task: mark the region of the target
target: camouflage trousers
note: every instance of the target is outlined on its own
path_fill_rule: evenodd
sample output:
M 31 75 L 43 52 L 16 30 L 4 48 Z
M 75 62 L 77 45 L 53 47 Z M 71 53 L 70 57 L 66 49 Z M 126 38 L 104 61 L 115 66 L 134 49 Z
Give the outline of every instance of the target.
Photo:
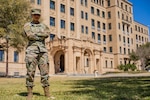
M 25 57 L 27 71 L 26 80 L 26 84 L 27 88 L 29 86 L 33 87 L 34 85 L 34 79 L 36 68 L 37 64 L 40 71 L 41 78 L 41 82 L 43 87 L 49 86 L 49 81 L 48 83 L 49 74 L 48 76 L 49 71 L 48 56 L 48 54 L 46 53 L 35 53 L 31 52 L 33 53 L 27 53 L 26 55 L 26 59 Z

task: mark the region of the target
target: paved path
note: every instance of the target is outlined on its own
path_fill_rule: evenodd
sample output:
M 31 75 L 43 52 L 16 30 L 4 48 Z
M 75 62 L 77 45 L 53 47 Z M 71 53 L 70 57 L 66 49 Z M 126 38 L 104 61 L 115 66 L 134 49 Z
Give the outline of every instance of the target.
M 138 77 L 138 76 L 150 76 L 150 73 L 115 73 L 115 74 L 106 74 L 106 75 L 102 75 L 100 77 Z M 98 76 L 99 77 L 99 76 Z
M 146 76 L 150 76 L 150 72 L 145 72 L 147 73 L 116 73 L 104 74 L 95 76 L 94 74 L 81 74 L 67 75 L 49 75 L 52 77 L 97 77 L 101 78 L 106 77 L 136 77 L 140 76 L 138 77 Z

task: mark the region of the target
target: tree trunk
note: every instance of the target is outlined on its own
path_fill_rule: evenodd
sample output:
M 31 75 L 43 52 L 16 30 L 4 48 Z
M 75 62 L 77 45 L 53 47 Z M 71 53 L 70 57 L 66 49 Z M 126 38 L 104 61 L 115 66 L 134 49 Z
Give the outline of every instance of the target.
M 8 50 L 9 46 L 8 45 L 9 41 L 7 37 L 6 39 L 6 77 L 8 77 Z
M 145 70 L 145 58 L 141 58 L 141 69 L 144 70 Z

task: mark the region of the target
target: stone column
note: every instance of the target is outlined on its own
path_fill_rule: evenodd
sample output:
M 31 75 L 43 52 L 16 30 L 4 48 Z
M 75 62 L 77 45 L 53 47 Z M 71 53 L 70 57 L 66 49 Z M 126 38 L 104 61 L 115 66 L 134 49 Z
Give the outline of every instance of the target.
M 80 66 L 81 64 L 80 68 L 81 74 L 84 74 L 84 48 L 81 48 L 81 61 Z
M 65 58 L 65 69 L 64 73 L 68 74 L 68 63 L 69 65 L 68 60 L 69 62 L 68 55 L 68 50 L 66 48 L 64 52 Z
M 67 15 L 66 13 L 67 17 L 67 22 L 66 20 L 67 24 L 66 22 L 67 32 L 67 37 L 70 38 L 70 0 L 66 0 L 67 4 L 66 11 Z M 61 0 L 57 0 L 59 1 Z M 59 12 L 60 12 L 60 11 L 59 10 Z
M 60 0 L 56 0 L 57 4 L 56 2 L 57 6 L 56 4 L 57 16 L 55 20 L 56 22 L 57 34 L 59 38 L 61 37 L 60 30 Z
M 76 27 L 75 28 L 77 36 L 77 39 L 81 38 L 80 37 L 80 13 L 81 11 L 79 5 L 80 7 L 80 0 L 75 0 L 76 4 L 76 8 L 75 12 L 77 13 L 75 13 L 76 19 L 76 24 L 75 22 L 76 26 L 75 24 Z

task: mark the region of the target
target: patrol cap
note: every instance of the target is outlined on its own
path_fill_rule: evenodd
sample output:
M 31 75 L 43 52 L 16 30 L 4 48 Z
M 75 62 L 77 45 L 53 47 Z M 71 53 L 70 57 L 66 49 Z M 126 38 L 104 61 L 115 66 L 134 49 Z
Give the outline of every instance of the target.
M 32 9 L 31 12 L 31 14 L 36 14 L 41 15 L 41 9 Z

